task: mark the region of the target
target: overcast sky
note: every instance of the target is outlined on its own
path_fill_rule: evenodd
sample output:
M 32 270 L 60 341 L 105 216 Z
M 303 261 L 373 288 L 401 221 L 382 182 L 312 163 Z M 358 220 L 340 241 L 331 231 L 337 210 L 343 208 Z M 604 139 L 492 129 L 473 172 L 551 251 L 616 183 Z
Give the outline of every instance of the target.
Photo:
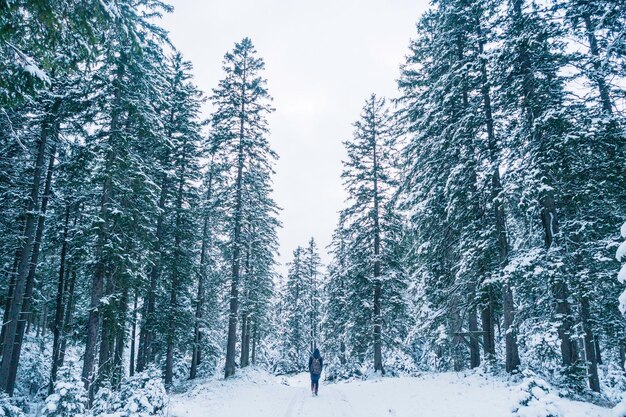
M 408 50 L 409 39 L 415 35 L 415 23 L 428 4 L 424 0 L 173 0 L 174 12 L 164 17 L 164 27 L 169 30 L 173 43 L 194 66 L 195 83 L 208 95 L 223 76 L 221 65 L 223 55 L 244 37 L 250 37 L 266 65 L 265 75 L 276 112 L 270 117 L 271 145 L 279 155 L 274 182 L 274 198 L 282 209 L 281 218 L 284 227 L 279 232 L 281 273 L 297 245 L 304 245 L 314 236 L 321 248 L 323 262 L 330 261 L 325 249 L 329 242 L 345 199 L 340 177 L 344 155 L 342 141 L 352 136 L 352 122 L 357 120 L 365 99 L 372 93 L 388 97 L 395 96 L 399 66 Z M 211 110 L 207 104 L 206 115 Z

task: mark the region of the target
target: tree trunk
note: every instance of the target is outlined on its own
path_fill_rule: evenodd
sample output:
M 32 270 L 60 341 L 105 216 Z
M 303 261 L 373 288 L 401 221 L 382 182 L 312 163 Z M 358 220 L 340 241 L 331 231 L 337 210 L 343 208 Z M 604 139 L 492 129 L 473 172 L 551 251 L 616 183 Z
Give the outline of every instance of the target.
M 178 308 L 179 274 L 180 254 L 182 250 L 180 232 L 182 225 L 181 213 L 183 206 L 183 197 L 185 181 L 186 155 L 183 151 L 182 160 L 183 159 L 178 186 L 176 204 L 176 222 L 175 220 L 176 229 L 174 241 L 173 255 L 174 259 L 172 271 L 172 279 L 170 299 L 170 311 L 175 315 Z M 166 388 L 170 388 L 173 381 L 173 369 L 174 351 L 175 325 L 176 321 L 174 316 L 169 317 L 169 325 L 167 339 L 166 357 L 165 382 Z M 184 149 L 187 143 L 183 143 L 183 149 Z
M 131 333 L 130 357 L 129 364 L 129 376 L 132 377 L 135 371 L 135 365 L 136 343 L 136 338 L 137 316 L 138 293 L 135 289 L 133 308 L 132 324 Z
M 258 326 L 256 321 L 255 319 L 253 326 L 252 340 L 252 344 L 251 361 L 253 365 L 256 365 L 256 354 L 258 335 Z
M 594 335 L 594 352 L 597 364 L 600 365 L 603 365 L 601 351 L 599 340 L 599 337 L 596 335 Z
M 241 348 L 240 367 L 242 368 L 248 366 L 248 353 L 247 351 L 248 347 L 246 343 L 249 339 L 248 334 L 249 329 L 248 328 L 248 314 L 244 312 L 242 315 L 241 334 Z
M 380 249 L 380 235 L 379 210 L 378 179 L 378 165 L 375 120 L 372 120 L 371 130 L 373 133 L 372 141 L 373 147 L 373 180 L 374 191 L 373 195 L 374 213 L 374 295 L 374 370 L 384 375 L 384 371 L 382 361 L 382 342 L 381 338 L 382 328 L 381 301 L 382 293 L 381 272 Z M 372 114 L 375 114 L 375 97 L 372 95 Z
M 229 309 L 229 317 L 226 358 L 225 371 L 225 379 L 234 375 L 236 366 L 235 360 L 236 350 L 238 307 L 238 292 L 240 269 L 241 236 L 243 199 L 242 191 L 243 185 L 243 171 L 245 160 L 243 144 L 244 136 L 245 95 L 246 75 L 246 70 L 244 66 L 243 73 L 243 79 L 241 97 L 240 128 L 239 137 L 238 162 L 236 185 L 236 203 L 234 217 L 234 232 L 232 248 L 232 270 Z
M 472 369 L 480 366 L 480 355 L 479 342 L 475 334 L 478 332 L 478 325 L 476 313 L 476 308 L 471 308 L 469 312 L 469 321 L 468 325 L 470 334 L 469 346 L 470 350 L 470 366 Z
M 575 343 L 572 339 L 572 328 L 573 328 L 571 307 L 568 300 L 569 294 L 568 288 L 564 283 L 559 281 L 553 285 L 553 292 L 555 296 L 557 305 L 556 310 L 557 316 L 560 320 L 557 331 L 561 342 L 560 344 L 560 348 L 562 356 L 562 363 L 564 367 L 571 367 L 578 359 L 578 353 Z
M 116 323 L 115 324 L 115 346 L 112 367 L 112 375 L 111 380 L 114 387 L 119 388 L 122 378 L 124 374 L 123 369 L 123 360 L 126 338 L 126 324 L 128 305 L 128 290 L 127 286 L 124 286 L 120 299 Z
M 56 151 L 56 145 L 58 138 L 54 137 L 54 143 L 51 150 L 42 199 L 35 240 L 33 245 L 31 259 L 27 281 L 17 328 L 17 333 L 12 354 L 12 364 L 9 376 L 9 386 L 13 387 L 15 383 L 20 356 L 27 323 L 29 322 L 31 314 L 32 294 L 35 281 L 35 277 L 45 224 L 45 220 L 51 189 Z M 55 120 L 52 135 L 57 137 L 58 126 Z M 46 325 L 45 320 L 42 329 L 42 337 L 45 331 Z M 44 308 L 44 320 L 47 319 L 47 310 Z M 43 306 L 47 308 L 47 303 Z
M 508 283 L 505 283 L 502 288 L 503 294 L 503 323 L 505 334 L 505 365 L 506 371 L 510 373 L 515 372 L 519 369 L 521 363 L 520 360 L 517 341 L 517 334 L 516 329 L 513 325 L 514 321 L 514 311 L 515 311 L 512 291 Z
M 174 318 L 170 316 L 169 321 L 167 340 L 166 353 L 165 380 L 165 384 L 166 388 L 170 389 L 173 381 L 173 371 L 174 349 L 174 333 L 175 329 L 174 322 Z M 172 289 L 170 295 L 170 308 L 175 311 L 177 304 L 178 278 L 177 273 L 173 271 L 172 278 Z
M 487 305 L 483 307 L 481 312 L 481 316 L 483 335 L 483 348 L 486 361 L 495 360 L 495 335 L 492 305 L 490 300 Z M 488 295 L 491 300 L 490 290 Z
M 593 62 L 594 69 L 593 74 L 595 74 L 589 78 L 597 84 L 598 90 L 603 111 L 609 115 L 613 115 L 612 104 L 609 88 L 601 72 L 601 63 L 599 60 L 599 50 L 597 40 L 595 33 L 595 29 L 592 23 L 590 15 L 584 11 L 582 15 L 586 31 Z
M 56 299 L 55 318 L 53 326 L 53 339 L 52 362 L 50 383 L 48 393 L 49 395 L 53 393 L 59 365 L 59 352 L 64 313 L 64 290 L 66 286 L 64 281 L 65 277 L 65 267 L 68 241 L 67 243 L 68 234 L 70 211 L 70 206 L 66 202 L 65 213 L 65 219 L 60 259 L 59 273 Z
M 147 301 L 144 298 L 144 305 L 142 315 L 142 323 L 140 331 L 139 349 L 137 361 L 137 372 L 143 371 L 148 363 L 152 362 L 152 337 L 154 329 L 155 320 L 156 294 L 160 274 L 161 256 L 162 258 L 161 250 L 163 235 L 163 225 L 165 209 L 169 185 L 167 178 L 167 174 L 163 174 L 161 181 L 161 187 L 158 205 L 158 213 L 155 237 L 155 258 L 149 274 L 150 278 Z
M 76 271 L 72 269 L 71 275 L 71 279 L 67 291 L 67 298 L 65 310 L 65 315 L 63 323 L 63 337 L 62 337 L 59 355 L 59 367 L 63 366 L 65 355 L 66 350 L 67 340 L 71 335 L 72 331 L 72 318 L 74 306 L 74 295 L 76 280 Z
M 41 180 L 41 172 L 43 167 L 48 136 L 57 116 L 61 100 L 56 98 L 49 114 L 45 116 L 42 124 L 41 133 L 38 141 L 37 154 L 35 161 L 33 180 L 31 187 L 31 193 L 26 210 L 26 221 L 24 231 L 24 243 L 20 253 L 20 259 L 15 284 L 13 298 L 6 323 L 5 338 L 0 366 L 0 389 L 12 396 L 15 382 L 11 377 L 12 369 L 18 367 L 13 362 L 13 353 L 18 335 L 18 323 L 26 290 L 32 252 L 35 241 L 37 214 L 34 209 L 38 205 Z
M 244 341 L 245 345 L 245 362 L 246 366 L 249 366 L 250 362 L 250 352 L 251 348 L 250 348 L 252 337 L 252 332 L 251 334 L 253 323 L 255 322 L 250 318 L 252 317 L 248 316 L 248 320 L 247 326 L 246 337 Z
M 112 364 L 114 355 L 116 331 L 116 318 L 114 315 L 114 307 L 111 300 L 109 303 L 100 307 L 101 313 L 101 326 L 100 347 L 97 374 L 97 379 L 101 382 L 107 380 L 112 382 L 113 368 Z M 109 297 L 113 298 L 117 289 L 115 284 L 116 276 L 107 276 L 105 280 L 105 286 L 104 297 Z
M 345 365 L 347 363 L 346 354 L 345 355 L 346 350 L 346 346 L 344 340 L 341 340 L 340 345 L 340 353 L 339 358 L 341 365 Z
M 0 334 L 0 353 L 1 355 L 4 349 L 4 344 L 6 333 L 6 328 L 9 320 L 8 319 L 11 306 L 14 295 L 14 291 L 16 283 L 17 273 L 20 257 L 21 259 L 21 250 L 19 247 L 16 251 L 13 266 L 10 274 L 8 288 L 8 293 L 4 311 L 2 324 Z
M 584 348 L 587 365 L 587 372 L 589 385 L 590 389 L 596 392 L 600 392 L 600 384 L 598 372 L 598 363 L 595 351 L 594 338 L 591 327 L 590 306 L 589 299 L 585 296 L 583 296 L 580 301 L 581 305 L 581 318 L 584 335 Z
M 209 241 L 209 213 L 205 213 L 203 223 L 203 228 L 201 249 L 200 256 L 200 272 L 198 278 L 198 285 L 194 326 L 194 338 L 192 354 L 192 361 L 190 371 L 190 379 L 196 378 L 198 365 L 201 363 L 201 341 L 202 337 L 200 327 L 203 317 L 203 307 L 205 295 L 206 266 L 207 260 L 207 252 Z M 212 155 L 209 175 L 207 187 L 207 194 L 206 203 L 210 206 L 212 198 L 213 166 L 213 160 L 214 156 Z
M 47 289 L 43 290 L 45 291 L 43 296 L 44 300 L 43 305 L 41 317 L 41 338 L 43 339 L 45 338 L 48 322 L 48 308 L 49 294 Z

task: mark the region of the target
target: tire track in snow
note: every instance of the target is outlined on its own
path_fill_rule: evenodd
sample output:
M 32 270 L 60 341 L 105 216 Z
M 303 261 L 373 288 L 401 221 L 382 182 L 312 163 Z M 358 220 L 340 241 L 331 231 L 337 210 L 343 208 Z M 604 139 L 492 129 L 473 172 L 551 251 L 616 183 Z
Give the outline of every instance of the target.
M 304 404 L 304 389 L 298 389 L 296 393 L 295 393 L 290 401 L 286 411 L 283 417 L 295 417 L 299 416 Z M 294 414 L 294 409 L 297 405 L 297 412 L 298 413 Z
M 346 410 L 347 402 L 342 392 L 334 387 L 322 386 L 320 396 L 308 398 L 310 394 L 307 388 L 302 388 L 298 389 L 291 399 L 284 414 L 284 417 L 317 417 L 321 416 L 334 417 L 349 417 L 350 415 Z
M 328 387 L 328 390 L 333 393 L 334 401 L 335 405 L 333 409 L 338 417 L 350 417 L 350 413 L 346 409 L 347 407 L 349 411 L 349 405 L 346 397 L 344 393 L 337 387 L 333 386 L 334 387 Z

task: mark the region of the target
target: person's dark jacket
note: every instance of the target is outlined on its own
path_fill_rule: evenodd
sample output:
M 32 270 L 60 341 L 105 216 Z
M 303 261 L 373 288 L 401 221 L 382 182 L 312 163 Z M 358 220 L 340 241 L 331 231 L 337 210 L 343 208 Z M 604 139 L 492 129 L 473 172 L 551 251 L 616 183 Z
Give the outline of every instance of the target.
M 323 359 L 320 354 L 319 349 L 316 348 L 314 351 L 312 356 L 310 356 L 309 361 L 308 367 L 310 374 L 312 371 L 312 363 L 314 358 L 319 359 L 320 361 L 320 369 L 323 369 Z

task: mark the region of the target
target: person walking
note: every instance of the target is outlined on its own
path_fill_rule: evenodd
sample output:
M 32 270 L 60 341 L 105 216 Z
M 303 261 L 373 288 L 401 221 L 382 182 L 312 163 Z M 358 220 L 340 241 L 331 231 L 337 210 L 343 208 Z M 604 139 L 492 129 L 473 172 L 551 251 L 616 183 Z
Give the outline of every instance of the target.
M 315 348 L 313 353 L 309 360 L 309 370 L 311 377 L 311 389 L 313 397 L 318 395 L 319 383 L 320 378 L 323 367 L 323 358 L 321 357 L 319 349 Z

